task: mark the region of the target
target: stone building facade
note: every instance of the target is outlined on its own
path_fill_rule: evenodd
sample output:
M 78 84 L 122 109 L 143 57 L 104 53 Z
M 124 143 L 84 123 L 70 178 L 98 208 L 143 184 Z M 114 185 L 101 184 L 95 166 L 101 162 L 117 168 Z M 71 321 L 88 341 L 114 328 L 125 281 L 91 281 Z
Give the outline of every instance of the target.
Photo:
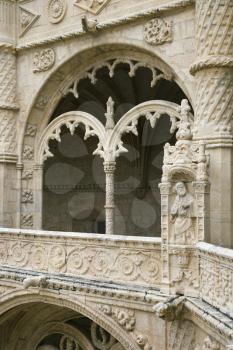
M 0 262 L 0 350 L 218 350 L 233 349 L 233 227 L 232 130 L 233 102 L 233 0 L 0 0 Z

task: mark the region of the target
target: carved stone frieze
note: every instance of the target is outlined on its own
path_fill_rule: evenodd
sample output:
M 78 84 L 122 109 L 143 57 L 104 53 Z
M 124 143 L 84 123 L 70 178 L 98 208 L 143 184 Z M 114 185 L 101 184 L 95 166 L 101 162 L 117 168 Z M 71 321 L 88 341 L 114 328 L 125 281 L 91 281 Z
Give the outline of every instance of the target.
M 48 0 L 48 4 L 47 8 L 49 21 L 52 23 L 58 23 L 62 21 L 66 13 L 67 5 L 66 0 Z
M 48 70 L 54 65 L 55 61 L 55 53 L 53 49 L 51 48 L 47 48 L 49 49 L 44 49 L 40 51 L 35 52 L 33 58 L 33 71 L 34 73 L 46 71 Z
M 76 0 L 74 4 L 76 6 L 77 6 L 82 9 L 92 13 L 92 14 L 97 15 L 104 9 L 111 0 L 92 0 L 88 1 L 84 0 Z
M 29 10 L 21 6 L 19 6 L 19 21 L 20 31 L 19 36 L 22 37 L 33 25 L 38 19 L 41 16 L 37 14 L 36 14 Z
M 233 315 L 233 272 L 231 266 L 233 258 L 229 259 L 224 258 L 224 255 L 219 254 L 217 257 L 214 252 L 208 251 L 208 247 L 201 250 L 200 255 L 201 258 L 200 263 L 200 296 L 205 300 L 216 307 L 219 308 L 229 314 Z
M 117 281 L 155 286 L 159 284 L 161 278 L 160 255 L 159 251 L 157 252 L 156 247 L 152 247 L 143 252 L 130 246 L 123 249 L 121 245 L 111 246 L 106 246 L 105 242 L 92 244 L 79 241 L 78 247 L 74 242 L 56 244 L 56 238 L 43 241 L 29 236 L 20 243 L 6 237 L 7 241 L 1 240 L 2 251 L 5 255 L 0 256 L 1 263 L 4 259 L 8 266 L 22 267 L 29 269 L 37 269 L 37 271 L 60 272 L 87 278 L 96 278 L 108 281 L 113 279 Z M 129 327 L 133 327 L 133 318 L 127 321 L 127 315 L 119 311 L 117 314 L 119 320 L 125 328 Z M 33 218 L 31 213 L 21 215 L 21 225 L 25 227 L 32 227 L 33 223 Z
M 144 37 L 146 42 L 151 45 L 160 45 L 167 42 L 171 42 L 172 40 L 172 23 L 170 23 L 161 18 L 155 18 L 150 21 L 145 25 L 144 30 Z

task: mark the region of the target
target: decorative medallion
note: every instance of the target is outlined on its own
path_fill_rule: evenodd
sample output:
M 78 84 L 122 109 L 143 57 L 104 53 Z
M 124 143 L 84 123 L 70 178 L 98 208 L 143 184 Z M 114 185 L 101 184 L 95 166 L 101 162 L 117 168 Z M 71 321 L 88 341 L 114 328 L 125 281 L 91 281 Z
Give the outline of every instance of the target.
M 67 4 L 65 0 L 49 0 L 48 3 L 47 12 L 48 10 L 48 17 L 50 22 L 56 24 L 54 23 L 59 23 L 64 17 L 66 12 Z
M 19 36 L 22 37 L 32 26 L 38 19 L 41 16 L 36 14 L 26 9 L 25 9 L 21 6 L 19 6 L 19 18 L 20 32 Z
M 146 42 L 151 45 L 158 45 L 163 44 L 163 43 L 172 41 L 172 25 L 164 20 L 160 18 L 155 18 L 150 21 L 145 25 L 144 30 L 144 37 Z
M 92 13 L 92 14 L 97 15 L 104 9 L 110 1 L 111 0 L 76 0 L 74 4 L 75 5 L 82 9 Z
M 50 48 L 35 52 L 35 53 L 33 57 L 33 73 L 46 71 L 48 70 L 54 65 L 55 61 L 55 53 L 53 49 Z

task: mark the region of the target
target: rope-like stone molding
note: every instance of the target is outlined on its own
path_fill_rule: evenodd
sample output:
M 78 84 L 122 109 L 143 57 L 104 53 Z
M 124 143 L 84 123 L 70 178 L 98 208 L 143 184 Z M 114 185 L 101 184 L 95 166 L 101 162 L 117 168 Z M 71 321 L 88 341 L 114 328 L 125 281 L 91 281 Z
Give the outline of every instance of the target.
M 104 23 L 96 25 L 96 30 L 102 30 L 107 29 L 124 24 L 126 24 L 142 19 L 149 18 L 155 15 L 159 15 L 167 12 L 181 8 L 185 8 L 191 6 L 195 4 L 195 0 L 177 0 L 173 2 L 165 4 L 149 10 L 145 12 L 140 12 L 123 18 L 119 18 L 115 20 L 103 22 Z M 44 39 L 39 41 L 35 41 L 17 46 L 17 51 L 28 49 L 35 47 L 41 46 L 63 40 L 68 40 L 86 34 L 86 33 L 83 29 L 79 29 L 81 30 L 74 31 L 64 34 L 57 35 L 51 38 Z
M 204 69 L 218 67 L 216 68 L 223 67 L 233 67 L 233 57 L 229 56 L 215 56 L 211 57 L 207 57 L 196 62 L 192 65 L 190 69 L 190 73 L 194 76 L 196 72 Z

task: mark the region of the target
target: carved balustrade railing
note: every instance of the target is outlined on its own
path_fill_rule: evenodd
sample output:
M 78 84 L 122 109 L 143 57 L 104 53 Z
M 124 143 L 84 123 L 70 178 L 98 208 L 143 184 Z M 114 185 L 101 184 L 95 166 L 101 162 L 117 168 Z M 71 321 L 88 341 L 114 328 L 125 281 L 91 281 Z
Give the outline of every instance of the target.
M 161 246 L 159 238 L 148 238 L 102 235 L 98 234 L 68 233 L 28 230 L 6 229 L 0 228 L 0 266 L 13 268 L 22 270 L 39 272 L 52 275 L 61 273 L 79 278 L 83 278 L 114 283 L 124 283 L 157 288 L 161 285 Z
M 233 250 L 220 247 L 205 243 L 198 243 L 197 246 L 199 250 L 200 268 L 200 297 L 204 300 L 222 311 L 232 317 L 233 315 Z

